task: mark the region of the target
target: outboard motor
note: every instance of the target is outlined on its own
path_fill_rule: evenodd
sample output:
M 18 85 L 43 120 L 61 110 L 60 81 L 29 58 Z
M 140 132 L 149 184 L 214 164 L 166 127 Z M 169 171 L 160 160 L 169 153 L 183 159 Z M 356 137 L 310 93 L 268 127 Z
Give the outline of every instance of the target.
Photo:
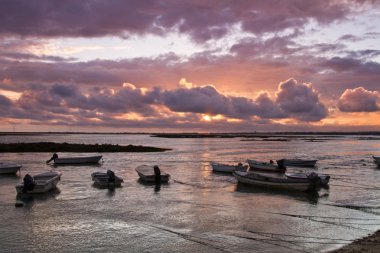
M 108 182 L 115 182 L 115 173 L 113 171 L 109 170 L 108 169 L 106 173 L 108 177 Z
M 317 173 L 313 172 L 311 172 L 307 177 L 308 179 L 315 183 L 321 183 L 321 179 Z
M 281 159 L 276 161 L 279 169 L 281 171 L 286 171 L 286 166 L 284 164 L 284 159 Z
M 23 192 L 26 193 L 27 191 L 31 191 L 33 190 L 35 186 L 35 182 L 33 178 L 33 177 L 28 174 L 26 174 L 23 179 L 24 184 L 23 188 Z

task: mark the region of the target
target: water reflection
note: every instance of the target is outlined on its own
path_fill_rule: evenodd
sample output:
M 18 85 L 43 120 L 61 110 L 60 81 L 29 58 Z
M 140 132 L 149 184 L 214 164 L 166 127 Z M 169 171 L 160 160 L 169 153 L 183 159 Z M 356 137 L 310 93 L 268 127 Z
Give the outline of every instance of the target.
M 154 193 L 159 193 L 161 189 L 162 184 L 163 185 L 167 185 L 170 183 L 166 182 L 149 182 L 143 181 L 140 177 L 137 181 L 138 183 L 147 187 L 153 187 L 154 191 Z
M 290 191 L 280 190 L 260 188 L 238 183 L 236 186 L 235 191 L 245 193 L 254 193 L 264 195 L 278 195 L 297 200 L 302 201 L 306 201 L 310 203 L 311 204 L 317 204 L 320 197 L 325 197 L 327 193 L 320 195 L 317 190 L 304 192 L 296 191 Z
M 43 202 L 47 201 L 52 198 L 54 198 L 61 193 L 60 189 L 58 187 L 46 193 L 34 194 L 17 194 L 16 197 L 16 204 L 21 204 L 22 202 L 22 206 L 26 208 L 31 210 L 37 202 Z
M 17 179 L 21 177 L 21 172 L 19 171 L 15 174 L 0 174 L 0 181 L 2 180 L 7 181 L 11 179 Z
M 161 183 L 157 183 L 159 184 L 155 184 L 154 191 L 156 193 L 158 193 L 161 189 Z
M 126 156 L 115 153 L 105 153 L 105 164 L 80 166 L 76 165 L 58 166 L 63 175 L 60 187 L 62 191 L 57 197 L 53 192 L 42 195 L 30 196 L 22 201 L 24 207 L 19 209 L 12 208 L 15 203 L 15 185 L 21 179 L 16 177 L 0 177 L 0 187 L 1 235 L 0 244 L 4 252 L 26 252 L 57 251 L 78 252 L 100 251 L 122 252 L 127 248 L 132 252 L 228 252 L 250 252 L 254 249 L 259 252 L 302 252 L 324 252 L 330 250 L 331 242 L 315 243 L 302 243 L 296 240 L 281 241 L 264 241 L 244 239 L 249 231 L 291 235 L 299 235 L 317 238 L 323 230 L 326 238 L 336 238 L 344 234 L 344 239 L 352 240 L 378 228 L 379 200 L 378 183 L 380 179 L 380 171 L 373 162 L 371 155 L 379 154 L 380 142 L 358 141 L 348 142 L 345 138 L 333 139 L 322 143 L 293 140 L 289 142 L 245 142 L 238 139 L 174 139 L 152 138 L 146 135 L 78 135 L 54 135 L 33 137 L 35 141 L 49 141 L 76 143 L 103 143 L 145 145 L 173 148 L 170 152 L 150 153 L 131 153 Z M 230 163 L 249 159 L 266 160 L 294 156 L 307 156 L 318 158 L 318 168 L 312 169 L 318 173 L 332 175 L 330 188 L 309 193 L 276 191 L 237 184 L 235 178 L 230 174 L 213 173 L 209 161 L 217 161 Z M 22 174 L 38 174 L 55 166 L 45 164 L 46 153 L 0 154 L 0 160 L 12 160 L 23 164 Z M 101 166 L 111 168 L 125 177 L 126 181 L 122 188 L 101 190 L 91 187 L 90 173 L 98 171 Z M 145 163 L 160 164 L 168 169 L 172 177 L 169 184 L 146 183 L 139 180 L 133 168 Z M 15 142 L 29 140 L 30 136 L 13 137 Z M 274 244 L 281 244 L 287 247 L 280 248 Z M 345 224 L 351 221 L 350 228 Z M 234 234 L 242 236 L 235 239 Z
M 116 187 L 109 187 L 107 193 L 107 197 L 110 197 L 111 198 L 115 196 L 115 191 L 116 193 L 115 188 Z
M 116 186 L 112 184 L 106 185 L 100 185 L 96 183 L 93 183 L 92 186 L 94 188 L 102 190 L 107 189 L 108 189 L 108 191 L 114 192 L 116 188 L 120 188 L 123 186 Z

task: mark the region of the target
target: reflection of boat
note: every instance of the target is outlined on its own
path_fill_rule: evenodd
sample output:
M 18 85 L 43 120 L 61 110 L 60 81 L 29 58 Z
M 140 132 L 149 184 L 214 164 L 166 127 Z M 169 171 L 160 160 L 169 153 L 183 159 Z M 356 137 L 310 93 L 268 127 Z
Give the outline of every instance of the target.
M 214 172 L 226 172 L 230 173 L 234 170 L 245 171 L 247 170 L 247 167 L 242 165 L 240 162 L 238 165 L 232 165 L 219 163 L 215 162 L 211 162 L 211 165 Z
M 30 194 L 37 193 L 44 193 L 56 188 L 56 186 L 60 180 L 61 174 L 60 172 L 50 171 L 52 172 L 46 172 L 33 176 L 33 177 L 28 174 L 26 174 L 22 182 L 16 185 L 17 194 L 18 193 Z
M 97 185 L 101 187 L 120 187 L 122 182 L 123 182 L 123 179 L 115 175 L 112 171 L 108 170 L 106 171 L 108 172 L 95 172 L 91 174 L 92 179 L 96 185 Z
M 283 161 L 283 165 L 286 166 L 303 167 L 314 167 L 317 161 L 317 160 L 299 159 L 282 159 Z M 281 161 L 280 159 L 279 161 Z
M 313 180 L 304 180 L 289 178 L 284 174 L 276 173 L 267 173 L 249 172 L 233 171 L 233 174 L 238 181 L 238 182 L 248 184 L 253 186 L 264 187 L 273 189 L 277 189 L 297 191 L 302 191 L 313 190 L 317 188 L 317 183 Z
M 72 157 L 56 158 L 52 160 L 54 160 L 54 164 L 58 165 L 73 164 L 92 164 L 99 163 L 99 162 L 102 157 L 102 155 L 98 155 L 100 156 L 96 156 L 78 157 Z
M 261 194 L 265 194 L 285 196 L 288 198 L 293 199 L 300 201 L 307 201 L 312 204 L 317 204 L 319 200 L 320 197 L 327 196 L 323 194 L 321 195 L 320 196 L 318 191 L 301 191 L 283 190 L 279 190 L 262 187 L 252 187 L 251 185 L 242 183 L 237 183 L 236 186 L 235 190 L 238 192 L 246 193 Z
M 15 174 L 21 169 L 22 165 L 11 163 L 0 163 L 0 174 Z
M 329 182 L 330 178 L 330 175 L 318 174 L 314 172 L 308 173 L 300 172 L 298 173 L 285 173 L 285 174 L 288 178 L 297 179 L 302 179 L 306 181 L 313 179 L 317 180 L 317 184 L 321 185 L 322 186 L 327 186 Z
M 142 166 L 139 166 L 135 169 L 137 172 L 141 180 L 145 182 L 156 182 L 156 175 L 153 166 L 144 165 L 140 165 Z M 161 182 L 168 182 L 170 177 L 170 175 L 164 172 L 160 171 L 160 176 Z
M 258 170 L 272 172 L 283 172 L 287 169 L 283 166 L 279 166 L 273 163 L 263 162 L 258 161 L 250 159 L 248 159 L 247 162 L 251 171 Z
M 376 165 L 380 167 L 380 156 L 373 156 L 374 162 Z

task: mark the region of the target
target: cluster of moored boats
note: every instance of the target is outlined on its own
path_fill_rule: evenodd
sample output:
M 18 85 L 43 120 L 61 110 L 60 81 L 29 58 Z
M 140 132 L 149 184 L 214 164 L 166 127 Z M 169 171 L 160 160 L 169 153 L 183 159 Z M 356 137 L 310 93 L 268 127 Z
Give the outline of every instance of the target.
M 32 175 L 27 174 L 23 177 L 23 181 L 19 183 L 15 186 L 18 194 L 34 194 L 47 192 L 56 188 L 58 183 L 61 179 L 62 173 L 57 171 L 49 171 L 30 176 Z M 141 165 L 136 168 L 136 171 L 143 182 L 162 183 L 169 182 L 170 175 L 160 170 L 158 166 Z M 103 187 L 120 187 L 124 181 L 122 177 L 116 176 L 112 170 L 108 170 L 105 172 L 93 172 L 91 175 L 92 180 L 96 186 Z M 45 163 L 53 161 L 55 165 L 85 165 L 98 164 L 102 158 L 102 156 L 66 157 L 60 158 L 55 153 L 52 158 Z M 21 169 L 22 165 L 11 163 L 0 163 L 0 174 L 17 174 Z
M 275 189 L 305 191 L 318 189 L 320 187 L 327 186 L 331 176 L 324 174 L 319 174 L 313 171 L 297 172 L 288 172 L 286 167 L 314 167 L 318 160 L 292 159 L 281 159 L 281 160 L 266 162 L 248 159 L 245 165 L 241 163 L 234 165 L 226 164 L 215 162 L 211 162 L 212 169 L 216 172 L 232 173 L 238 182 L 258 187 L 263 187 Z M 32 176 L 28 174 L 24 176 L 23 181 L 16 185 L 16 191 L 20 194 L 26 194 L 43 193 L 55 189 L 61 178 L 61 172 L 53 171 L 49 171 Z M 140 165 L 135 169 L 141 181 L 145 182 L 154 183 L 169 182 L 170 175 L 164 172 L 157 166 Z M 95 185 L 102 187 L 120 187 L 124 180 L 120 177 L 115 175 L 114 171 L 108 170 L 105 172 L 95 172 L 90 175 Z M 96 164 L 100 162 L 103 156 L 65 157 L 61 158 L 55 153 L 52 158 L 46 162 L 54 161 L 54 165 L 79 165 Z M 0 163 L 0 174 L 17 174 L 21 169 L 22 165 L 13 163 Z M 380 167 L 380 156 L 373 156 L 375 164 Z
M 263 187 L 275 189 L 303 191 L 314 190 L 322 186 L 327 186 L 330 179 L 330 175 L 320 174 L 313 172 L 299 172 L 293 173 L 287 172 L 287 166 L 298 167 L 314 167 L 317 161 L 318 160 L 292 159 L 285 159 L 277 160 L 275 164 L 271 159 L 270 162 L 265 162 L 249 159 L 246 161 L 247 165 L 240 163 L 237 165 L 233 165 L 223 164 L 215 162 L 211 162 L 212 169 L 216 172 L 231 172 L 238 182 L 258 187 Z

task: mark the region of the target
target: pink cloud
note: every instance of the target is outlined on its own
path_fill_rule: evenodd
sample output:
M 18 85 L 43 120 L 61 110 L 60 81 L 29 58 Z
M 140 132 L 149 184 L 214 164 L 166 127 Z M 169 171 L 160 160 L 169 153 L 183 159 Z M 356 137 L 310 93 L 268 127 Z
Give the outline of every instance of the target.
M 338 103 L 338 108 L 343 112 L 372 112 L 380 110 L 379 103 L 380 105 L 380 93 L 377 91 L 369 91 L 361 87 L 357 87 L 359 88 L 345 90 L 343 94 L 340 97 Z

